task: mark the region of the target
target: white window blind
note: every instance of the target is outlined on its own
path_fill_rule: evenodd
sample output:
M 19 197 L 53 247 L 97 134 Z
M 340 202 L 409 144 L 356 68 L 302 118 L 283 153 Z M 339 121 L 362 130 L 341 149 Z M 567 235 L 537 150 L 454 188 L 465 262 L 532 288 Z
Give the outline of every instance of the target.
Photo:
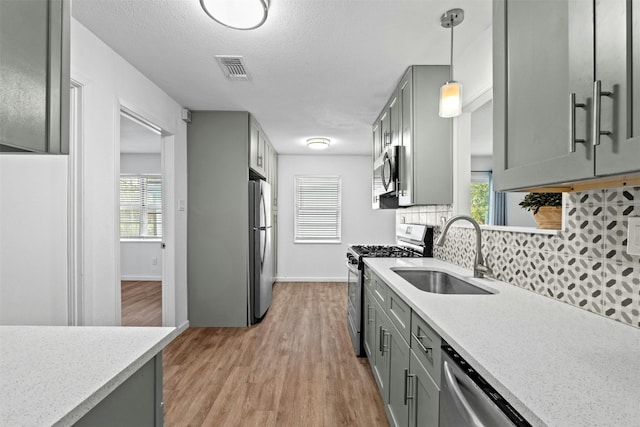
M 294 210 L 295 233 L 294 242 L 299 243 L 340 243 L 341 239 L 341 176 L 295 176 L 295 196 Z
M 162 180 L 160 175 L 120 175 L 120 238 L 162 238 Z

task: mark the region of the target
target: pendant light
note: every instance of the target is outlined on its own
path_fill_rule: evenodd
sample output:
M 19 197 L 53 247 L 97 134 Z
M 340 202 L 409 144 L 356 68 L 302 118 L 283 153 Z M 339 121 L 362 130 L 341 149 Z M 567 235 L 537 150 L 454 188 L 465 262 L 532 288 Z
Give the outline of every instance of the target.
M 243 30 L 251 30 L 259 27 L 266 21 L 268 12 L 269 0 L 200 0 L 200 4 L 207 15 L 217 22 L 229 28 Z
M 445 28 L 451 28 L 450 74 L 449 81 L 442 86 L 440 92 L 439 115 L 441 117 L 447 118 L 459 116 L 462 111 L 462 85 L 453 79 L 453 48 L 454 46 L 453 29 L 464 20 L 464 10 L 457 8 L 449 10 L 441 16 L 441 26 Z

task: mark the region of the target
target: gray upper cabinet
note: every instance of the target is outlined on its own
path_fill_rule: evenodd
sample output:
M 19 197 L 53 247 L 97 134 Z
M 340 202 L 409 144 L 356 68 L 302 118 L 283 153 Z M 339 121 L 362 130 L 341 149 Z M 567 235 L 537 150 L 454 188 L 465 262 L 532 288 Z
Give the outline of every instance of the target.
M 379 169 L 377 170 L 373 165 L 380 154 L 382 150 L 382 129 L 381 122 L 382 114 L 376 121 L 373 126 L 373 133 L 372 131 L 373 139 L 372 162 L 372 208 L 376 209 L 380 208 L 380 200 L 378 195 L 380 190 L 383 188 L 382 179 Z
M 0 5 L 0 100 L 0 153 L 10 152 L 67 154 L 69 138 L 69 109 L 70 69 L 69 52 L 70 6 L 68 0 L 1 0 Z
M 268 137 L 254 117 L 250 115 L 249 124 L 249 168 L 254 174 L 272 184 L 273 206 L 277 206 L 276 193 L 273 186 L 277 186 L 277 153 L 271 144 Z
M 265 176 L 265 136 L 260 126 L 253 116 L 250 116 L 249 127 L 249 168 L 264 178 Z
M 600 128 L 602 132 L 611 132 L 611 136 L 602 134 L 600 144 L 596 149 L 596 165 L 595 172 L 596 176 L 640 171 L 640 5 L 637 1 L 615 0 L 596 1 L 595 20 L 596 24 L 595 51 L 595 79 L 601 82 L 601 91 L 612 92 L 611 96 L 601 96 L 601 107 Z
M 372 206 L 375 210 L 380 207 L 380 202 L 379 194 L 384 192 L 383 180 L 379 169 L 377 172 L 373 165 L 389 146 L 395 145 L 399 145 L 399 106 L 397 94 L 397 90 L 395 90 L 379 116 L 373 126 L 373 141 L 372 164 L 373 173 L 372 180 Z
M 639 97 L 637 87 L 638 73 L 633 74 L 633 65 L 638 63 L 638 48 L 630 41 L 638 39 L 638 8 L 632 11 L 632 3 L 624 0 L 601 2 L 578 1 L 496 0 L 493 7 L 494 55 L 494 171 L 496 190 L 510 190 L 569 183 L 601 176 L 639 171 L 640 141 L 638 134 L 638 113 L 630 108 Z M 603 95 L 595 98 L 594 91 L 598 81 Z M 596 125 L 600 126 L 603 135 L 595 135 Z M 596 121 L 596 110 L 602 113 Z
M 387 147 L 397 145 L 402 147 L 400 156 L 398 201 L 400 206 L 450 204 L 453 199 L 452 150 L 452 121 L 438 116 L 440 86 L 449 79 L 449 66 L 411 66 L 407 70 L 378 118 L 373 125 L 373 149 L 372 162 L 376 160 Z M 382 179 L 374 173 L 372 179 L 372 205 L 374 209 L 381 207 L 376 194 L 381 193 Z
M 429 66 L 410 66 L 398 85 L 399 126 L 401 151 L 399 204 L 403 206 L 422 205 L 451 204 L 453 199 L 452 120 L 438 117 L 440 86 L 449 79 L 449 66 Z

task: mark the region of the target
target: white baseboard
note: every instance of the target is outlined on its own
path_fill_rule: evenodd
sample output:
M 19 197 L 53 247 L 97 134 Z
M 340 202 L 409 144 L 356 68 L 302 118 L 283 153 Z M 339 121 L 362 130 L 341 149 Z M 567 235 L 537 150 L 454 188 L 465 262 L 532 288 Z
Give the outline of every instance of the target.
M 188 329 L 189 325 L 189 321 L 187 320 L 178 326 L 177 329 L 178 334 L 182 333 L 183 332 L 187 329 Z
M 347 277 L 277 277 L 276 280 L 278 282 L 345 282 L 348 280 Z
M 121 281 L 162 281 L 162 276 L 121 276 Z

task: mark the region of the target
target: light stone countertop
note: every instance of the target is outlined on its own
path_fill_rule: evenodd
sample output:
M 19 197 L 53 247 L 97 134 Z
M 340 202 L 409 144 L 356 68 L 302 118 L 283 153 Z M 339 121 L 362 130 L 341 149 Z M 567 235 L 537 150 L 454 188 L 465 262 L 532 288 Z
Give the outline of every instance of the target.
M 399 295 L 457 351 L 532 424 L 565 427 L 576 426 L 635 426 L 640 426 L 640 330 L 552 299 L 528 291 L 509 284 L 490 279 L 473 279 L 472 272 L 442 261 L 428 258 L 417 259 L 365 258 L 365 263 Z M 427 268 L 444 271 L 466 279 L 480 287 L 498 290 L 496 295 L 443 295 L 420 291 L 392 271 L 393 267 L 410 268 Z
M 175 327 L 95 327 L 34 326 L 0 326 L 0 426 L 65 426 L 73 424 L 164 348 L 179 333 Z

